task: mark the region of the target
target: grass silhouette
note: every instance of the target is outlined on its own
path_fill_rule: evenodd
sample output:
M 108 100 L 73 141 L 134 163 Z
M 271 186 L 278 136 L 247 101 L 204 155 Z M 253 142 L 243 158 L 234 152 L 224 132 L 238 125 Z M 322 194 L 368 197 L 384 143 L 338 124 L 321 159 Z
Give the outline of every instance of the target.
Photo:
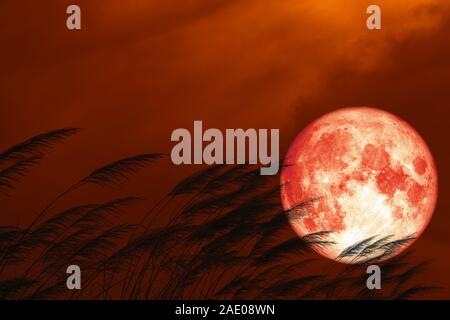
M 255 299 L 408 299 L 437 289 L 433 285 L 417 283 L 413 279 L 427 268 L 428 262 L 412 264 L 409 252 L 383 262 L 383 290 L 368 291 L 365 285 L 365 265 L 389 256 L 412 240 L 412 236 L 402 239 L 372 237 L 354 244 L 342 252 L 339 258 L 353 258 L 354 265 L 326 262 L 310 249 L 317 247 L 325 247 L 331 243 L 327 238 L 330 232 L 324 231 L 300 237 L 293 234 L 287 221 L 307 215 L 309 205 L 318 199 L 312 199 L 286 211 L 281 210 L 278 177 L 261 176 L 257 167 L 246 165 L 229 166 L 221 165 L 210 166 L 182 180 L 162 199 L 143 215 L 140 224 L 121 224 L 115 219 L 141 199 L 129 195 L 102 203 L 77 204 L 48 217 L 49 209 L 66 195 L 88 184 L 104 187 L 119 187 L 140 170 L 154 164 L 163 155 L 155 153 L 138 155 L 115 161 L 95 170 L 70 186 L 39 211 L 27 227 L 0 226 L 0 299 Z M 0 198 L 10 196 L 22 177 L 30 173 L 50 150 L 81 130 L 76 128 L 65 128 L 38 135 L 14 146 L 0 154 Z M 82 291 L 69 291 L 66 287 L 66 267 L 72 263 L 82 267 Z M 161 224 L 162 215 L 168 220 Z M 376 258 L 367 258 L 376 253 Z

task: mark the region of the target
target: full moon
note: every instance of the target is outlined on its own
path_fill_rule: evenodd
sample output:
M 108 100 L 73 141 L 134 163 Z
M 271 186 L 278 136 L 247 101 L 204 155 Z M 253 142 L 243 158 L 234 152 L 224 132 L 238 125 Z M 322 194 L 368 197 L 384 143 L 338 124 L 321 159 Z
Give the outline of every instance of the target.
M 377 109 L 365 107 L 354 107 L 339 109 L 320 117 L 305 128 L 290 145 L 281 174 L 282 191 L 281 196 L 284 209 L 302 208 L 300 214 L 287 215 L 293 229 L 300 237 L 325 230 L 330 244 L 314 247 L 318 253 L 328 258 L 345 263 L 356 263 L 378 257 L 380 261 L 388 259 L 400 253 L 422 234 L 432 216 L 437 200 L 438 179 L 436 167 L 431 153 L 425 142 L 415 129 L 403 120 L 393 114 Z

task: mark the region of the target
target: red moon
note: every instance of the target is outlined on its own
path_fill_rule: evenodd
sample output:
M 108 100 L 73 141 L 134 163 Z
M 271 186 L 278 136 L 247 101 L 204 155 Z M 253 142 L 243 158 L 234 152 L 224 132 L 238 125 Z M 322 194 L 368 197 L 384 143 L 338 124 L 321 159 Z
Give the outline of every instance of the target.
M 305 208 L 303 214 L 289 216 L 289 222 L 296 233 L 300 236 L 322 231 L 330 231 L 328 238 L 332 244 L 316 248 L 317 252 L 328 258 L 346 263 L 358 263 L 358 252 L 353 252 L 353 256 L 343 258 L 341 253 L 357 243 L 380 245 L 380 251 L 388 242 L 409 237 L 418 238 L 424 230 L 431 219 L 437 200 L 438 179 L 436 167 L 431 153 L 425 142 L 413 127 L 398 117 L 382 110 L 365 107 L 342 108 L 325 115 L 314 121 L 301 132 L 290 145 L 281 174 L 282 196 L 283 207 L 286 211 L 314 199 Z M 379 259 L 385 260 L 398 254 L 413 242 L 411 240 L 395 252 Z M 360 256 L 368 260 L 381 252 L 367 250 L 363 256 L 359 251 Z

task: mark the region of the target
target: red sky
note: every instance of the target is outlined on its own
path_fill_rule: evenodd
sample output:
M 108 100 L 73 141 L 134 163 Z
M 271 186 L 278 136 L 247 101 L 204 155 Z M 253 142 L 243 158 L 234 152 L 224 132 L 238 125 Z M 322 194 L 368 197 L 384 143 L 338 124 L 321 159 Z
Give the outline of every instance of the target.
M 426 140 L 436 159 L 440 181 L 440 194 L 435 214 L 426 232 L 415 245 L 419 257 L 435 259 L 426 277 L 438 285 L 450 287 L 450 258 L 448 181 L 450 177 L 448 139 L 450 135 L 449 117 L 450 49 L 450 2 L 437 0 L 409 1 L 375 1 L 382 9 L 382 31 L 370 31 L 365 28 L 366 7 L 373 2 L 355 0 L 350 3 L 342 1 L 288 0 L 189 0 L 184 1 L 146 0 L 73 1 L 49 0 L 45 2 L 3 0 L 0 4 L 0 62 L 0 150 L 35 134 L 62 127 L 74 126 L 88 129 L 54 151 L 14 192 L 14 196 L 5 200 L 8 215 L 0 217 L 5 223 L 23 223 L 56 194 L 94 168 L 121 157 L 144 152 L 170 152 L 170 131 L 180 127 L 192 128 L 193 120 L 203 120 L 205 126 L 223 128 L 281 128 L 281 154 L 285 153 L 291 140 L 310 121 L 326 112 L 342 106 L 366 105 L 385 109 L 399 115 L 413 125 Z M 164 162 L 157 170 L 148 170 L 141 181 L 131 184 L 130 190 L 142 193 L 150 202 L 157 199 L 182 177 L 195 168 L 177 168 Z M 76 2 L 82 9 L 82 30 L 69 32 L 65 27 L 66 7 Z M 450 290 L 441 290 L 435 297 L 450 298 Z M 85 197 L 87 191 L 74 197 Z M 147 181 L 160 181 L 158 185 Z

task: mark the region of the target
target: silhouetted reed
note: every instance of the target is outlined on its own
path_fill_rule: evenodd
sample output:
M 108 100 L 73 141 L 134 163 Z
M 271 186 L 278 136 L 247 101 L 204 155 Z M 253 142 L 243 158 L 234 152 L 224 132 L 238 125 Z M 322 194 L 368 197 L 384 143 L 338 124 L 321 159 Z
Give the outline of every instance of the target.
M 412 235 L 402 239 L 371 237 L 347 247 L 337 259 L 349 259 L 356 264 L 348 265 L 325 260 L 312 250 L 331 245 L 330 232 L 325 230 L 300 237 L 292 232 L 288 221 L 302 218 L 308 214 L 308 208 L 318 199 L 311 199 L 286 210 L 281 209 L 279 194 L 280 189 L 278 177 L 261 176 L 257 167 L 249 165 L 226 166 L 220 165 L 209 166 L 182 180 L 166 196 L 143 215 L 142 224 L 122 224 L 115 221 L 135 203 L 142 200 L 136 197 L 125 196 L 102 203 L 78 204 L 49 216 L 49 212 L 59 199 L 87 184 L 99 187 L 120 187 L 136 172 L 154 163 L 162 154 L 143 154 L 115 161 L 99 168 L 74 183 L 48 203 L 25 228 L 10 226 L 0 227 L 0 299 L 75 299 L 79 298 L 166 299 L 320 299 L 407 299 L 436 290 L 435 286 L 419 284 L 414 279 L 427 268 L 427 263 L 411 264 L 408 252 L 383 262 L 414 239 Z M 54 146 L 81 129 L 67 128 L 44 133 L 18 144 L 0 154 L 0 196 L 10 195 L 18 181 L 30 172 Z M 381 263 L 383 272 L 383 290 L 368 291 L 365 287 L 365 264 Z M 71 264 L 79 264 L 82 268 L 83 290 L 66 290 L 66 267 Z
M 28 159 L 34 156 L 39 156 L 41 157 L 58 143 L 62 143 L 66 138 L 79 132 L 82 129 L 76 128 L 62 128 L 64 129 L 59 129 L 38 135 L 31 138 L 15 145 L 0 154 L 0 164 L 7 162 L 17 162 L 23 160 Z

